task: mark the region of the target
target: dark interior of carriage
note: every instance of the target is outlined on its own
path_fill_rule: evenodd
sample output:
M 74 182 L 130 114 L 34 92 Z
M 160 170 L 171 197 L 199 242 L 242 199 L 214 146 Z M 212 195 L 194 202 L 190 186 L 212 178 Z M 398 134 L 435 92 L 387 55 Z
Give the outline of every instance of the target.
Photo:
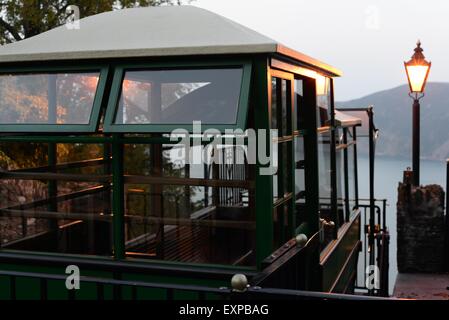
M 27 142 L 0 142 L 0 195 L 0 219 L 1 249 L 109 256 L 114 255 L 114 224 L 121 223 L 124 230 L 123 246 L 127 257 L 132 258 L 196 263 L 250 266 L 255 265 L 255 213 L 249 204 L 253 199 L 252 173 L 247 163 L 234 164 L 225 162 L 230 157 L 238 157 L 238 145 L 222 145 L 214 152 L 222 162 L 200 165 L 189 165 L 178 156 L 180 146 L 152 142 L 151 138 L 160 139 L 163 135 L 121 135 L 121 142 L 111 143 L 111 136 L 97 131 L 100 142 L 94 143 L 61 143 L 56 135 L 41 143 Z M 155 72 L 133 71 L 124 81 L 116 121 L 129 124 L 151 122 L 187 123 L 193 119 L 200 119 L 208 123 L 218 122 L 234 123 L 238 108 L 242 69 L 227 68 L 216 74 L 216 70 L 194 70 Z M 34 77 L 20 82 L 20 95 L 35 99 L 38 91 L 42 93 L 44 116 L 55 121 L 56 116 L 51 117 L 47 114 L 59 112 L 65 96 L 73 93 L 67 81 L 73 81 L 87 91 L 86 79 L 64 77 L 63 83 L 57 75 L 43 83 L 45 77 Z M 34 120 L 13 101 L 11 105 L 16 113 L 15 119 Z M 123 221 L 117 221 L 113 214 L 114 196 L 124 212 Z M 121 154 L 121 168 L 114 167 L 113 148 Z M 121 195 L 114 195 L 114 180 L 122 185 Z M 75 116 L 62 113 L 57 121 L 69 121 Z M 89 110 L 86 106 L 71 105 L 71 109 L 82 108 Z M 132 142 L 136 137 L 141 140 L 137 143 Z

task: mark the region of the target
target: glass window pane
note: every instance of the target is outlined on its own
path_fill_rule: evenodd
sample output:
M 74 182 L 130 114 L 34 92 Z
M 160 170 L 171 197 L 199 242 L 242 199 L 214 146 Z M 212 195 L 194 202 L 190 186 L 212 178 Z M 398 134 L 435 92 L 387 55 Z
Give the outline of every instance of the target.
M 90 72 L 88 73 L 25 74 L 6 74 L 0 75 L 0 124 L 89 124 L 99 77 L 99 72 Z
M 344 173 L 345 175 L 344 166 L 344 151 L 345 150 L 341 149 L 336 151 L 336 173 L 337 195 L 337 207 L 339 218 L 340 223 L 343 223 L 346 211 L 345 205 L 346 203 L 345 186 Z
M 304 152 L 304 137 L 294 137 L 295 155 L 295 189 L 296 199 L 299 200 L 304 198 L 305 194 L 304 195 L 305 189 L 305 183 Z
M 278 108 L 277 104 L 278 99 L 277 94 L 278 90 L 277 85 L 277 78 L 273 77 L 272 76 L 271 83 L 271 128 L 274 129 L 278 129 Z M 277 134 L 280 135 L 280 133 Z
M 205 204 L 204 193 L 204 187 L 194 187 L 186 185 L 128 184 L 125 187 L 126 214 L 125 233 L 126 252 L 128 257 L 195 263 L 205 263 L 235 265 L 254 265 L 254 238 L 255 224 L 254 217 L 249 206 L 241 201 L 233 205 L 221 204 L 215 206 Z M 230 189 L 228 195 L 236 195 Z M 191 192 L 184 192 L 187 188 Z M 248 193 L 247 189 L 241 192 Z
M 279 137 L 290 135 L 292 127 L 291 122 L 292 118 L 291 105 L 291 93 L 290 89 L 291 81 L 279 78 L 272 77 L 271 90 L 271 129 L 278 129 L 278 135 Z
M 331 100 L 331 96 L 330 79 L 326 77 L 319 77 L 316 82 L 317 86 L 316 88 L 317 98 L 317 120 L 318 122 L 317 127 L 321 127 L 324 126 L 329 125 L 330 118 Z
M 303 123 L 304 119 L 299 115 L 302 114 L 301 110 L 304 106 L 303 105 L 303 81 L 299 79 L 295 79 L 294 84 L 294 112 L 293 119 L 295 120 L 294 123 L 295 127 L 292 129 L 297 130 L 301 129 L 304 127 Z
M 114 123 L 119 124 L 190 124 L 194 121 L 200 121 L 205 124 L 236 124 L 243 73 L 242 68 L 227 68 L 225 69 L 181 70 L 158 70 L 126 71 L 122 85 L 120 97 Z
M 347 150 L 348 154 L 348 177 L 349 203 L 349 207 L 352 213 L 352 210 L 355 206 L 356 202 L 355 187 L 355 161 L 354 163 L 355 150 L 354 145 L 350 145 Z M 348 141 L 349 143 L 353 141 L 353 139 L 351 134 L 352 130 L 350 128 L 348 131 Z
M 286 136 L 291 134 L 291 108 L 290 85 L 290 81 L 288 81 L 284 79 L 282 79 L 282 113 L 281 117 L 282 125 L 281 132 L 282 130 L 282 136 Z
M 283 143 L 278 146 L 281 147 L 282 153 L 282 159 L 283 181 L 283 189 L 284 195 L 288 195 L 287 194 L 292 192 L 292 171 L 293 173 L 292 166 L 292 143 L 293 142 L 289 141 Z
M 1 143 L 0 148 L 0 165 L 5 177 L 0 182 L 0 246 L 5 249 L 108 256 L 112 256 L 112 221 L 110 180 L 95 181 L 95 176 L 109 170 L 109 159 L 103 159 L 104 153 L 102 145 L 86 144 L 57 144 L 54 148 L 51 144 L 15 143 Z M 48 164 L 49 150 L 56 150 L 55 162 Z M 57 179 L 48 176 L 47 173 L 58 173 Z M 16 175 L 16 170 L 20 170 L 20 175 Z
M 281 247 L 288 239 L 288 206 L 285 204 L 281 204 L 273 209 L 273 243 L 274 249 Z
M 320 208 L 324 216 L 325 211 L 330 208 L 331 200 L 331 187 L 330 152 L 330 131 L 319 133 L 318 138 L 318 148 L 319 170 L 319 190 L 320 204 Z
M 132 182 L 125 185 L 125 211 L 126 253 L 128 257 L 195 263 L 206 263 L 247 266 L 255 264 L 255 218 L 254 211 L 249 205 L 251 193 L 248 188 L 238 186 L 232 187 L 221 187 L 219 183 L 232 180 L 241 184 L 249 175 L 249 166 L 242 162 L 244 155 L 243 150 L 234 145 L 220 145 L 214 151 L 220 163 L 189 164 L 184 161 L 185 147 L 180 145 L 156 144 L 147 145 L 141 144 L 129 144 L 124 146 L 124 166 L 125 174 L 131 174 Z M 147 181 L 153 177 L 162 177 L 166 179 L 164 183 Z M 213 186 L 206 186 L 213 179 Z M 194 183 L 187 179 L 196 179 Z

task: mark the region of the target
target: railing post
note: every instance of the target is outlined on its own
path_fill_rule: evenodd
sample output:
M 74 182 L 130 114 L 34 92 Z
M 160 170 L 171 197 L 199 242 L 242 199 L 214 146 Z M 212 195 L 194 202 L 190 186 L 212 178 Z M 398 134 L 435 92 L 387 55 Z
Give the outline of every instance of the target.
M 385 290 L 383 296 L 388 297 L 389 295 L 389 250 L 390 236 L 388 232 L 384 235 L 384 240 L 383 244 L 385 248 L 384 255 L 384 265 L 384 271 L 383 269 L 384 275 L 384 286 Z
M 449 159 L 447 159 L 446 162 L 446 199 L 445 206 L 446 210 L 445 221 L 445 253 L 444 258 L 445 270 L 449 272 Z
M 374 133 L 373 110 L 371 106 L 367 111 L 369 119 L 369 190 L 370 210 L 369 227 L 368 242 L 370 250 L 369 259 L 369 265 L 375 265 L 374 250 L 375 252 L 374 243 L 375 221 L 375 214 L 374 183 Z M 372 290 L 370 290 L 371 295 L 372 294 Z
M 359 199 L 358 180 L 358 166 L 357 147 L 357 142 L 358 144 L 357 137 L 357 131 L 356 127 L 353 127 L 353 141 L 355 141 L 355 143 L 353 147 L 354 149 L 354 156 L 353 160 L 354 164 L 354 191 L 355 201 L 355 205 L 358 209 L 359 203 Z

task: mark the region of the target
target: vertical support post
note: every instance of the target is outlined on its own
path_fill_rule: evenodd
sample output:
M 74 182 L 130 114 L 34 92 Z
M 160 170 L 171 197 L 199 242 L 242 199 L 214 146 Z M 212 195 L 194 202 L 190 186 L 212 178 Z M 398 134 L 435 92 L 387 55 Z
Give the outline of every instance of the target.
M 304 142 L 304 162 L 305 172 L 304 176 L 305 186 L 306 209 L 304 213 L 304 219 L 306 227 L 306 234 L 310 237 L 319 231 L 319 211 L 320 207 L 319 198 L 319 172 L 317 118 L 316 83 L 315 79 L 311 78 L 304 78 L 303 85 L 304 98 L 302 107 L 299 111 L 299 116 L 304 118 L 303 122 L 305 131 Z M 313 249 L 309 252 L 304 275 L 305 279 L 305 289 L 320 291 L 322 290 L 322 278 L 320 272 L 320 257 L 319 246 L 313 246 Z
M 355 205 L 358 209 L 359 205 L 359 199 L 358 180 L 358 156 L 357 151 L 358 153 L 357 146 L 358 142 L 357 141 L 357 131 L 355 125 L 353 128 L 353 134 L 354 146 L 353 144 L 354 152 L 354 191 L 355 201 Z
M 309 232 L 308 236 L 311 236 L 319 230 L 319 187 L 318 146 L 317 125 L 316 94 L 315 79 L 307 78 L 304 81 L 304 94 L 303 107 L 301 108 L 299 116 L 304 118 L 304 128 L 306 133 L 304 137 L 304 162 L 305 172 L 304 176 L 305 184 L 305 197 L 306 201 L 305 220 Z
M 164 201 L 163 186 L 159 184 L 150 185 L 150 214 L 155 215 L 162 220 L 158 223 L 158 231 L 156 237 L 157 244 L 156 245 L 156 254 L 159 259 L 164 259 L 165 254 L 164 250 L 165 246 L 165 235 L 164 212 Z M 162 145 L 156 144 L 151 144 L 150 147 L 151 169 L 151 174 L 156 177 L 163 177 L 163 150 Z M 189 209 L 186 208 L 187 213 Z
M 286 128 L 283 128 L 283 99 L 282 97 L 283 93 L 282 87 L 283 79 L 276 77 L 276 120 L 277 128 L 279 129 L 278 134 L 281 138 L 284 134 Z M 284 187 L 284 179 L 285 175 L 284 160 L 286 156 L 283 149 L 283 143 L 276 142 L 278 149 L 278 155 L 277 184 L 277 195 L 279 199 L 284 197 L 285 192 Z M 277 212 L 278 215 L 279 235 L 279 243 L 274 244 L 280 246 L 286 241 L 285 232 L 285 228 L 286 210 L 282 210 L 283 208 L 281 207 L 281 213 Z M 271 112 L 270 113 L 270 124 L 273 117 L 272 110 L 270 105 Z M 273 209 L 277 211 L 278 206 Z M 271 104 L 274 99 L 270 99 Z M 273 186 L 274 189 L 274 183 Z M 288 215 L 288 209 L 287 212 Z
M 112 190 L 111 181 L 103 183 L 103 187 L 102 198 L 104 205 L 104 214 L 111 217 L 111 222 L 108 226 L 107 231 L 107 239 L 108 247 L 112 249 L 114 236 L 113 233 L 113 224 L 111 216 L 113 212 L 112 209 L 111 196 Z M 111 176 L 112 170 L 112 165 L 111 158 L 112 152 L 110 143 L 103 143 L 103 160 L 104 158 L 103 173 L 106 175 Z
M 111 147 L 109 143 L 104 143 L 103 146 L 103 155 L 104 163 L 103 168 L 104 174 L 109 175 L 111 174 Z M 111 214 L 111 206 L 110 208 L 111 200 L 111 194 L 110 183 L 105 183 L 103 186 L 105 189 L 103 198 L 105 203 L 107 203 L 107 206 L 105 206 L 104 211 L 105 214 Z
M 449 159 L 447 159 L 446 162 L 446 201 L 445 205 L 446 209 L 445 222 L 445 237 L 446 239 L 445 244 L 446 242 L 445 251 L 445 270 L 449 272 Z
M 418 99 L 414 99 L 413 106 L 413 166 L 412 164 L 413 170 L 413 182 L 414 186 L 420 186 L 420 104 Z
M 344 170 L 344 174 L 345 202 L 344 201 L 345 209 L 345 221 L 349 223 L 350 215 L 350 207 L 349 202 L 350 198 L 349 191 L 349 178 L 348 151 L 348 147 L 347 145 L 346 147 L 343 151 Z M 348 141 L 347 137 L 348 129 L 344 127 L 343 132 L 343 142 L 346 146 L 348 143 Z
M 112 186 L 113 192 L 112 196 L 113 212 L 113 228 L 114 250 L 114 257 L 117 261 L 125 258 L 125 237 L 124 214 L 124 195 L 123 172 L 123 146 L 120 141 L 120 134 L 113 134 L 112 149 Z
M 369 265 L 375 265 L 375 245 L 374 241 L 375 223 L 374 219 L 375 217 L 375 209 L 374 186 L 374 134 L 373 111 L 371 106 L 367 111 L 369 119 L 369 192 L 370 208 L 369 229 L 368 242 L 370 250 L 369 251 Z M 371 295 L 374 290 L 370 290 Z
M 331 190 L 331 217 L 335 224 L 333 235 L 334 239 L 337 239 L 338 235 L 338 229 L 340 226 L 338 211 L 337 195 L 336 158 L 336 138 L 335 134 L 336 130 L 335 121 L 334 93 L 333 86 L 333 79 L 330 79 L 331 98 L 330 113 L 330 152 Z
M 255 196 L 256 224 L 256 259 L 258 268 L 261 268 L 261 264 L 263 260 L 272 253 L 273 249 L 273 193 L 272 176 L 268 175 L 261 175 L 259 170 L 263 167 L 257 156 L 257 162 L 255 168 L 255 185 L 256 183 Z M 254 127 L 258 130 L 266 130 L 266 140 L 265 142 L 267 147 L 271 144 L 269 108 L 269 86 L 271 83 L 267 57 L 263 55 L 256 58 L 254 62 L 253 84 L 252 96 L 254 99 Z M 257 152 L 259 152 L 259 148 L 261 144 L 257 137 Z
M 289 124 L 290 128 L 288 134 L 293 136 L 291 142 L 287 142 L 288 148 L 287 156 L 289 157 L 290 170 L 289 191 L 292 192 L 292 198 L 289 205 L 289 233 L 290 237 L 295 235 L 295 231 L 297 223 L 296 220 L 296 177 L 295 170 L 296 172 L 295 153 L 295 140 L 296 120 L 296 114 L 295 110 L 297 106 L 295 106 L 295 83 L 294 79 L 290 79 L 292 80 L 287 81 L 287 105 L 289 108 L 287 114 L 290 120 Z

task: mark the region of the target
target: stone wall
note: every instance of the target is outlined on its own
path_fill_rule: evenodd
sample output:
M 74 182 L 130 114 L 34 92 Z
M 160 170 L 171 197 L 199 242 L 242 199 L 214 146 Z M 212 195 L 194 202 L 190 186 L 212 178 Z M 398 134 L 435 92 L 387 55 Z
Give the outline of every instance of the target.
M 399 183 L 398 190 L 397 215 L 397 257 L 398 271 L 402 273 L 413 272 L 420 272 L 424 273 L 431 272 L 442 272 L 444 269 L 445 249 L 445 229 L 444 206 L 444 191 L 440 185 L 431 185 L 418 187 L 414 187 L 408 183 Z

